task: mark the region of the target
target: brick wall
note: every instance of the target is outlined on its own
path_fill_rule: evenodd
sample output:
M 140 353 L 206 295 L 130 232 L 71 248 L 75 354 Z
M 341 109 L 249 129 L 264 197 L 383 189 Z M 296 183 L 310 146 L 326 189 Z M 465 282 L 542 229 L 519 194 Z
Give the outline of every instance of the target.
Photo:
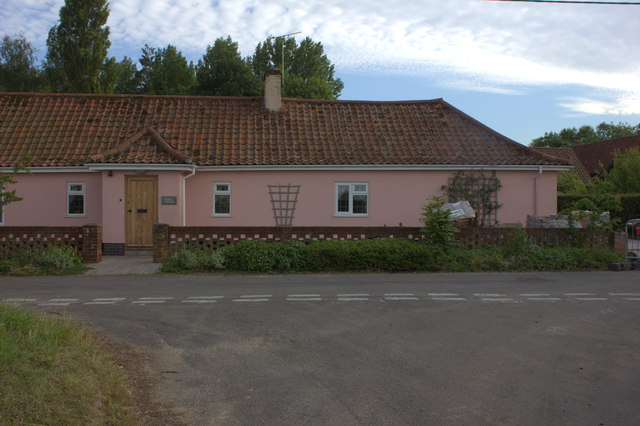
M 72 247 L 82 256 L 84 261 L 88 263 L 101 261 L 101 226 L 97 224 L 90 224 L 85 226 L 73 227 L 0 227 L 0 256 L 18 254 L 27 250 L 42 249 L 52 246 L 68 246 Z
M 197 249 L 212 250 L 225 245 L 237 243 L 244 240 L 261 239 L 268 242 L 295 240 L 304 242 L 324 240 L 353 240 L 379 238 L 406 238 L 414 240 L 422 240 L 424 236 L 418 227 L 174 227 L 164 224 L 156 224 L 154 228 L 154 262 L 161 262 L 169 258 L 172 254 L 184 249 Z M 526 229 L 529 236 L 538 244 L 545 247 L 573 245 L 579 239 L 588 247 L 611 247 L 611 232 L 577 229 L 573 230 L 561 229 Z M 513 228 L 493 228 L 471 227 L 463 229 L 455 235 L 460 244 L 467 247 L 479 247 L 491 245 L 505 245 Z

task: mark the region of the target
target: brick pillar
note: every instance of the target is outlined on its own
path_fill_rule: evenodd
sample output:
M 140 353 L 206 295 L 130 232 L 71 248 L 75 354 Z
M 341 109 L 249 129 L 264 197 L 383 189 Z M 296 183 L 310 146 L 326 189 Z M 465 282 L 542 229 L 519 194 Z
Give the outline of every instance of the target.
M 614 241 L 613 245 L 614 247 L 613 248 L 615 252 L 621 254 L 625 254 L 626 249 L 624 245 L 625 245 L 625 233 L 623 232 L 614 232 L 613 241 Z
M 153 224 L 153 263 L 160 263 L 170 258 L 169 245 L 169 224 Z
M 85 263 L 99 263 L 102 259 L 102 239 L 101 224 L 87 224 L 82 227 L 83 242 L 82 243 L 82 258 Z

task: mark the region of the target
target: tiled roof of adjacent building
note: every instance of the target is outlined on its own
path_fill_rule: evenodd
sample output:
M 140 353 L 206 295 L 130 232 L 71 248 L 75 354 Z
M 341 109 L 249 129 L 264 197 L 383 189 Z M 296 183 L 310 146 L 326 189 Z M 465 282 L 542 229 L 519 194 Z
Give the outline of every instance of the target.
M 570 161 L 573 166 L 573 168 L 568 172 L 576 174 L 585 184 L 593 183 L 593 181 L 580 159 L 576 155 L 572 147 L 554 148 L 541 147 L 539 148 L 533 148 L 535 151 Z
M 577 145 L 573 147 L 574 152 L 590 175 L 594 175 L 603 171 L 611 168 L 615 151 L 624 152 L 630 148 L 635 148 L 640 149 L 640 135 L 638 136 L 630 136 L 592 143 Z
M 211 97 L 0 93 L 0 167 L 12 166 L 29 156 L 28 166 L 71 166 L 92 163 L 189 163 L 200 166 L 341 165 L 568 165 L 566 161 L 538 153 L 499 134 L 441 100 L 396 102 L 374 102 L 283 99 L 281 112 L 266 111 L 262 97 Z

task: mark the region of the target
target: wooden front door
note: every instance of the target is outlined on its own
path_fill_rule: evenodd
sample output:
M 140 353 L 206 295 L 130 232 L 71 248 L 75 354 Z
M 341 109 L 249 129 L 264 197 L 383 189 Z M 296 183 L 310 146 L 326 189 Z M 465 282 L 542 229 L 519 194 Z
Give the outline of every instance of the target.
M 153 224 L 157 223 L 158 213 L 158 201 L 157 176 L 125 176 L 125 222 L 126 244 L 127 248 L 152 247 L 153 243 L 152 234 L 152 228 Z

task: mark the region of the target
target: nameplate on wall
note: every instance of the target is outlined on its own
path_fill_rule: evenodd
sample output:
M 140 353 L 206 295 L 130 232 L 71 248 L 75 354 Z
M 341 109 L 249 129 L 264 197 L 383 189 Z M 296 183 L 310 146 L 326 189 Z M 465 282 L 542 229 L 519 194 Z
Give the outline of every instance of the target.
M 176 205 L 177 203 L 177 197 L 175 196 L 162 196 L 161 199 L 161 204 L 164 205 Z

